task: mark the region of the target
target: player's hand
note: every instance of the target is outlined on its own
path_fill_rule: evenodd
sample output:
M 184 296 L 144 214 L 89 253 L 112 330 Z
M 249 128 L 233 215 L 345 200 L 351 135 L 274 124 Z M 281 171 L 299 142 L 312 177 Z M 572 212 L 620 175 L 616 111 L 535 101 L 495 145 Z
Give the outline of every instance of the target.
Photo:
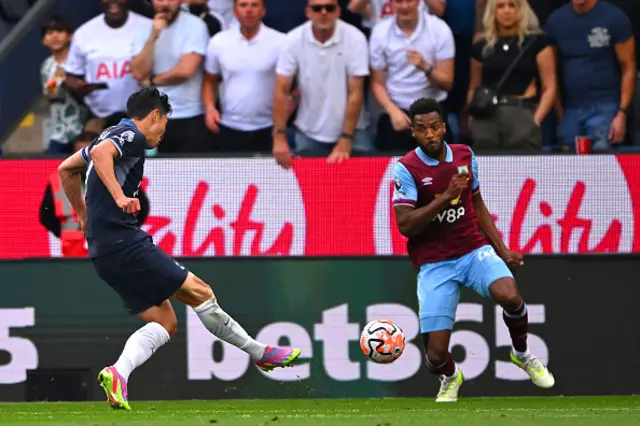
M 220 131 L 218 124 L 221 119 L 219 111 L 215 108 L 210 108 L 212 109 L 207 109 L 205 117 L 205 123 L 208 129 L 215 133 L 219 133 Z
M 285 135 L 279 134 L 274 136 L 273 145 L 273 151 L 272 151 L 277 163 L 282 167 L 286 169 L 291 168 L 292 162 L 290 149 Z
M 626 132 L 626 115 L 621 112 L 616 115 L 611 124 L 609 134 L 609 138 L 611 142 L 616 144 L 624 141 Z
M 523 254 L 521 253 L 515 252 L 507 249 L 504 253 L 501 253 L 501 257 L 510 268 L 515 269 L 519 268 L 519 267 L 524 265 L 523 258 Z
M 80 222 L 81 231 L 82 231 L 85 238 L 86 240 L 86 228 L 87 220 L 86 216 L 78 216 L 79 224 Z
M 152 25 L 152 33 L 156 36 L 158 36 L 163 30 L 167 28 L 168 24 L 168 22 L 167 17 L 165 13 L 157 13 L 154 17 Z
M 452 201 L 456 199 L 461 195 L 462 191 L 468 187 L 469 175 L 467 174 L 457 174 L 452 177 L 449 186 L 442 196 L 449 201 Z
M 421 70 L 421 71 L 426 72 L 429 67 L 429 63 L 425 59 L 420 52 L 411 49 L 407 49 L 407 59 L 409 64 L 414 66 Z
M 326 161 L 330 164 L 337 163 L 342 163 L 342 161 L 346 160 L 350 157 L 351 149 L 351 140 L 346 138 L 340 138 Z
M 123 197 L 115 201 L 120 209 L 122 209 L 124 213 L 134 214 L 139 212 L 141 208 L 139 198 L 133 198 Z
M 411 121 L 407 114 L 398 108 L 397 110 L 390 113 L 390 117 L 392 125 L 395 131 L 401 131 L 408 130 L 411 125 Z

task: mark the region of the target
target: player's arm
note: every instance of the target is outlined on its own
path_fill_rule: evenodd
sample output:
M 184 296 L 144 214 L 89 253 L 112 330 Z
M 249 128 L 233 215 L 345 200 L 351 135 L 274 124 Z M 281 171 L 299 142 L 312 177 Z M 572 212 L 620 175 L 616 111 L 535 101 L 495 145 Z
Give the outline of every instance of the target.
M 498 254 L 505 253 L 508 249 L 496 227 L 493 219 L 484 201 L 479 189 L 472 193 L 472 197 L 476 214 L 480 228 L 487 237 Z
M 137 213 L 140 209 L 140 201 L 136 198 L 128 198 L 124 193 L 115 175 L 114 159 L 122 156 L 123 152 L 118 143 L 110 139 L 106 139 L 94 146 L 90 151 L 90 156 L 96 172 L 118 206 L 127 213 Z
M 425 206 L 416 208 L 418 193 L 416 184 L 412 176 L 403 164 L 398 162 L 394 167 L 394 191 L 392 201 L 395 213 L 397 226 L 401 234 L 408 237 L 418 234 L 424 230 L 437 214 L 449 204 L 449 200 L 444 197 L 437 197 L 432 202 Z
M 472 198 L 479 226 L 481 230 L 487 237 L 499 256 L 504 259 L 509 266 L 516 268 L 523 264 L 523 258 L 522 254 L 511 251 L 504 242 L 486 205 L 480 192 L 478 176 L 479 175 L 476 157 L 472 153 L 472 171 L 473 175 Z
M 86 207 L 82 190 L 82 174 L 87 170 L 86 153 L 86 147 L 66 159 L 59 165 L 58 170 L 62 186 L 69 201 L 73 209 L 77 215 L 82 225 L 86 220 Z

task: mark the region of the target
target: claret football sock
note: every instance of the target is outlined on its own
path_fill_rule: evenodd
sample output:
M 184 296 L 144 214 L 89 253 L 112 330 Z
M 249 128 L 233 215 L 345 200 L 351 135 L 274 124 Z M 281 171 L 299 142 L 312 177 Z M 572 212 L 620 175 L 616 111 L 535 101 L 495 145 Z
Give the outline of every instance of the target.
M 201 321 L 210 332 L 220 339 L 237 347 L 247 353 L 255 360 L 260 360 L 264 354 L 267 346 L 251 338 L 245 330 L 218 305 L 217 300 L 214 295 L 214 297 L 198 306 L 193 308 Z
M 524 301 L 523 301 L 519 308 L 509 312 L 505 310 L 503 312 L 503 319 L 507 327 L 508 327 L 512 342 L 514 353 L 526 354 L 528 352 L 527 345 L 528 319 L 527 307 Z
M 434 366 L 430 361 L 426 355 L 425 357 L 427 366 L 431 373 L 438 375 L 443 375 L 449 377 L 454 376 L 457 372 L 457 366 L 453 358 L 451 353 L 448 353 L 446 361 L 442 364 L 438 366 Z
M 119 374 L 127 381 L 129 376 L 133 370 L 141 365 L 149 359 L 156 351 L 159 348 L 170 340 L 170 335 L 164 327 L 157 323 L 151 322 L 139 329 L 128 338 L 123 351 L 120 357 L 114 365 Z

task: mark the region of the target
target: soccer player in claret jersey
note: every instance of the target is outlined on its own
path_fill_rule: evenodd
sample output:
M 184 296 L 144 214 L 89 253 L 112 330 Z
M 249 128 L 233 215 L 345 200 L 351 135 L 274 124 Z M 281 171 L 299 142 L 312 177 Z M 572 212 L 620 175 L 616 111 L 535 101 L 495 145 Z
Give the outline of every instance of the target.
M 114 365 L 104 368 L 99 374 L 98 379 L 112 407 L 130 410 L 127 391 L 127 381 L 131 372 L 149 359 L 158 348 L 167 343 L 177 330 L 176 315 L 169 301 L 171 297 L 192 307 L 206 328 L 214 335 L 248 353 L 262 370 L 270 371 L 277 367 L 289 366 L 300 355 L 300 350 L 268 346 L 251 338 L 243 328 L 220 307 L 212 290 L 207 284 L 153 244 L 151 237 L 137 226 L 135 215 L 141 208 L 136 196 L 142 181 L 145 149 L 156 147 L 162 139 L 171 109 L 168 98 L 152 86 L 134 93 L 127 101 L 127 117 L 115 126 L 108 128 L 90 145 L 65 160 L 58 169 L 65 192 L 77 214 L 88 243 L 89 253 L 98 275 L 120 295 L 128 312 L 141 318 L 147 324 L 130 336 L 120 357 Z M 82 197 L 81 176 L 86 171 L 86 196 Z
M 456 402 L 463 377 L 448 349 L 461 287 L 468 287 L 483 296 L 493 298 L 503 309 L 503 319 L 509 330 L 512 341 L 511 361 L 528 374 L 535 385 L 544 388 L 551 388 L 555 382 L 554 377 L 530 351 L 527 345 L 527 308 L 508 266 L 515 268 L 523 266 L 523 256 L 508 249 L 499 234 L 480 193 L 477 162 L 473 151 L 467 145 L 449 145 L 442 140 L 446 130 L 442 110 L 437 101 L 430 99 L 419 99 L 412 104 L 409 111 L 412 133 L 419 146 L 400 159 L 395 166 L 393 204 L 399 231 L 408 238 L 408 254 L 418 272 L 417 278 L 420 328 L 425 346 L 427 366 L 433 374 L 440 375 L 441 385 L 436 402 Z

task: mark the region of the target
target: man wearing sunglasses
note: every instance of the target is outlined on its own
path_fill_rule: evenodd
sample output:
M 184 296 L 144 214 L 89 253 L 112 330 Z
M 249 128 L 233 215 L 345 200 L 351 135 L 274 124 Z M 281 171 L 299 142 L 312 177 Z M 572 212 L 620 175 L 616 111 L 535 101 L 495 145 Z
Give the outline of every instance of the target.
M 341 11 L 337 0 L 309 0 L 306 13 L 309 21 L 288 33 L 284 49 L 278 61 L 273 110 L 274 129 L 273 152 L 278 163 L 285 168 L 291 167 L 291 157 L 286 135 L 289 99 L 294 78 L 297 82 L 300 93 L 299 107 L 295 123 L 295 144 L 297 152 L 328 155 L 328 162 L 340 162 L 349 157 L 352 151 L 367 152 L 372 150 L 372 144 L 365 131 L 366 124 L 363 107 L 364 78 L 369 74 L 367 41 L 363 33 L 355 27 L 339 19 Z

